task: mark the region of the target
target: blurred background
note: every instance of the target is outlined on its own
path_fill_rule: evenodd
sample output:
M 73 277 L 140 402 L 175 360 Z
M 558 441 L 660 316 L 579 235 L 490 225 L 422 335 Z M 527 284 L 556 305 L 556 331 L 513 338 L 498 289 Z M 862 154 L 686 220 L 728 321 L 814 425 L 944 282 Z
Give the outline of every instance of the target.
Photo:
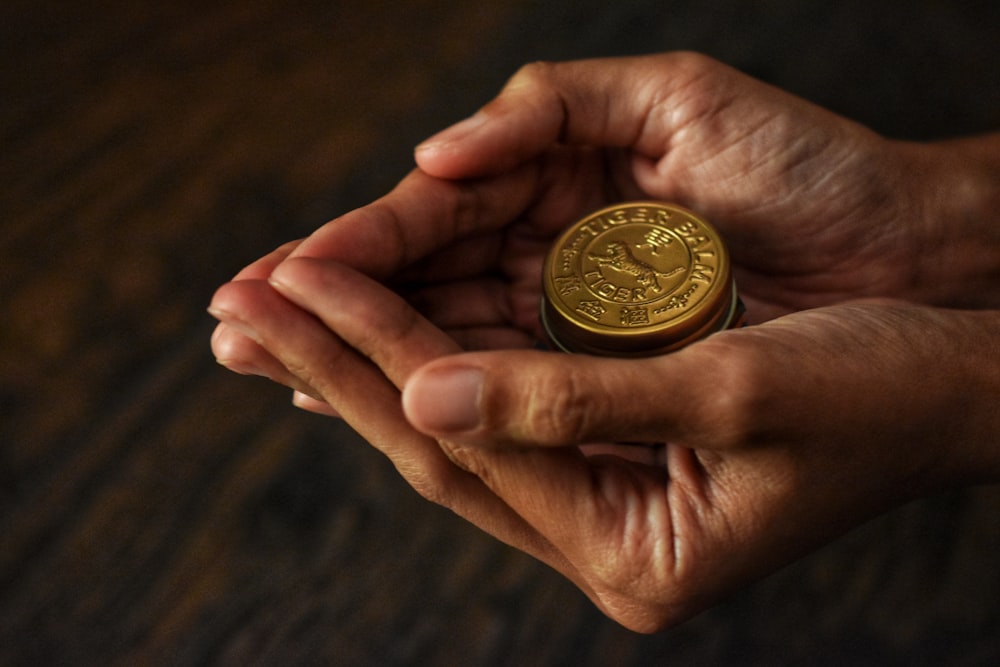
M 785 0 L 503 0 L 74 2 L 6 0 L 0 14 L 0 665 L 226 664 L 443 665 L 995 664 L 1000 655 L 1000 489 L 972 489 L 917 502 L 884 516 L 672 631 L 637 636 L 607 621 L 561 577 L 416 496 L 383 458 L 340 423 L 294 410 L 286 392 L 262 380 L 238 377 L 214 365 L 208 342 L 213 325 L 205 310 L 214 288 L 255 257 L 388 190 L 412 166 L 412 147 L 422 138 L 477 109 L 525 61 L 697 49 L 895 137 L 926 140 L 1000 129 L 1000 3 L 938 0 L 813 2 Z

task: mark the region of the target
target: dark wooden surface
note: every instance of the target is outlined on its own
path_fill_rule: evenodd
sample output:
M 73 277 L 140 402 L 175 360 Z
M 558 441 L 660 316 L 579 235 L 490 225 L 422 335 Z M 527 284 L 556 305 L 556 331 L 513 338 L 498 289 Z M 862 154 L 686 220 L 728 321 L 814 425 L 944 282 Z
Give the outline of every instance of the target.
M 215 286 L 258 255 L 383 192 L 409 168 L 413 144 L 487 100 L 522 61 L 687 48 L 703 50 L 897 137 L 932 138 L 1000 127 L 1000 11 L 996 2 L 748 2 L 367 0 L 355 2 L 57 2 L 10 0 L 0 8 L 0 601 L 0 665 L 259 664 L 302 665 L 995 664 L 1000 653 L 1000 488 L 970 490 L 915 503 L 885 516 L 671 632 L 640 638 L 608 622 L 560 577 L 415 496 L 381 457 L 338 423 L 293 410 L 286 393 L 260 380 L 236 377 L 215 366 L 207 344 L 212 325 L 204 309 Z

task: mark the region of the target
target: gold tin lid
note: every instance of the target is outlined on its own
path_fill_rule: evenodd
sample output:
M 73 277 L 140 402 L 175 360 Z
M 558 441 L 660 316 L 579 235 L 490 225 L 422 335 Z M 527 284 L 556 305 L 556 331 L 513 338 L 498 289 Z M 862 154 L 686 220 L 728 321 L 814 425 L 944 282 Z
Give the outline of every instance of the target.
M 715 229 L 706 220 L 679 206 L 655 202 L 629 202 L 598 210 L 569 227 L 555 242 L 546 259 L 543 276 L 542 323 L 554 345 L 563 351 L 625 357 L 648 356 L 675 350 L 715 332 L 734 326 L 742 311 L 731 274 L 728 252 Z

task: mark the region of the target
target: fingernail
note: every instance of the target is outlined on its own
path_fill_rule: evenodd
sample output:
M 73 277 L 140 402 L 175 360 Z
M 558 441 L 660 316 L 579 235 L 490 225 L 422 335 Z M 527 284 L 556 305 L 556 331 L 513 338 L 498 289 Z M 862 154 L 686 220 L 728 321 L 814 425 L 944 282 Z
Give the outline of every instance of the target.
M 221 322 L 231 327 L 257 343 L 261 343 L 261 339 L 256 330 L 232 312 L 214 307 L 208 307 L 208 313 Z M 220 334 L 217 328 L 213 336 Z
M 217 307 L 213 305 L 209 305 L 207 312 L 213 317 L 221 322 L 231 318 L 232 316 L 230 312 L 226 310 Z
M 417 146 L 416 151 L 420 152 L 428 150 L 434 150 L 446 145 L 459 141 L 476 131 L 486 122 L 486 116 L 481 113 L 477 113 L 436 134 L 422 142 Z
M 254 365 L 234 359 L 217 359 L 217 363 L 228 370 L 241 375 L 257 376 L 271 379 L 269 375 Z
M 451 368 L 428 371 L 418 377 L 415 382 L 407 385 L 403 395 L 405 414 L 418 429 L 434 433 L 459 433 L 473 430 L 481 424 L 480 403 L 484 378 L 482 369 L 467 367 Z

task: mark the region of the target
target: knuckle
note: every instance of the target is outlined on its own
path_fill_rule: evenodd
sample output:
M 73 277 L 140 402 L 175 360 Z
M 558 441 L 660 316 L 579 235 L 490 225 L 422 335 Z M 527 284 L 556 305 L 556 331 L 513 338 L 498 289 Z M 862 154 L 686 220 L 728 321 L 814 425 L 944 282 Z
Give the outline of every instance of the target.
M 446 458 L 439 461 L 421 463 L 400 461 L 395 462 L 396 468 L 409 485 L 424 499 L 434 504 L 450 508 L 454 505 L 454 476 L 456 472 L 453 465 Z
M 403 475 L 407 482 L 422 499 L 431 503 L 442 506 L 448 506 L 448 497 L 446 485 L 440 483 L 432 476 L 425 473 L 408 475 L 404 473 Z
M 303 383 L 303 386 L 312 388 L 322 397 L 329 402 L 334 403 L 343 395 L 338 377 L 333 369 L 342 368 L 350 351 L 344 345 L 329 345 L 321 347 L 317 345 L 310 356 L 304 356 L 295 352 L 287 352 L 282 355 L 282 362 L 289 373 Z
M 602 609 L 613 619 L 636 632 L 647 633 L 656 632 L 683 622 L 702 610 L 710 601 L 713 592 L 705 588 L 706 565 L 681 537 L 662 533 L 662 521 L 648 516 L 618 525 L 620 532 L 614 548 L 602 549 L 596 558 L 592 558 L 586 570 L 588 581 Z
M 514 89 L 524 86 L 548 85 L 551 81 L 553 73 L 560 65 L 551 61 L 543 60 L 537 60 L 521 66 L 507 84 L 507 89 Z
M 567 88 L 572 88 L 573 74 L 570 64 L 547 61 L 536 61 L 522 66 L 507 83 L 499 97 L 484 109 L 488 113 L 495 109 L 502 112 L 512 105 L 522 108 L 531 108 L 544 115 L 563 116 L 567 114 L 565 97 L 568 93 Z
M 591 433 L 593 424 L 600 419 L 600 404 L 591 400 L 590 394 L 583 389 L 583 383 L 572 373 L 550 375 L 543 380 L 532 383 L 520 408 L 524 433 L 520 435 L 526 439 L 533 439 L 554 445 L 574 445 L 585 441 Z
M 672 62 L 670 63 L 676 68 L 695 73 L 707 73 L 715 71 L 719 68 L 719 62 L 713 58 L 697 51 L 680 50 L 672 53 L 667 56 Z
M 625 627 L 637 633 L 650 634 L 660 631 L 686 620 L 690 613 L 685 614 L 677 609 L 675 605 L 635 598 L 631 596 L 614 594 L 599 595 L 601 604 L 608 616 Z
M 637 632 L 656 632 L 684 620 L 694 612 L 689 587 L 676 572 L 659 570 L 651 565 L 647 569 L 636 566 L 643 561 L 610 554 L 608 560 L 591 582 L 596 595 L 607 614 L 621 624 Z
M 719 341 L 705 341 L 702 351 L 706 356 L 703 362 L 707 371 L 702 374 L 696 395 L 700 397 L 693 409 L 691 427 L 696 441 L 717 448 L 731 448 L 756 444 L 766 437 L 765 425 L 773 407 L 765 377 L 768 359 L 744 345 L 736 346 L 725 342 L 720 335 Z
M 481 223 L 484 206 L 482 189 L 474 184 L 462 182 L 453 184 L 452 203 L 450 212 L 454 238 L 463 238 L 474 232 Z
M 381 311 L 375 303 L 368 306 L 371 310 L 367 314 L 370 325 L 360 332 L 357 340 L 351 342 L 359 351 L 381 368 L 386 369 L 392 368 L 402 345 L 415 336 L 423 321 L 421 316 L 401 300 L 394 298 L 383 304 Z

